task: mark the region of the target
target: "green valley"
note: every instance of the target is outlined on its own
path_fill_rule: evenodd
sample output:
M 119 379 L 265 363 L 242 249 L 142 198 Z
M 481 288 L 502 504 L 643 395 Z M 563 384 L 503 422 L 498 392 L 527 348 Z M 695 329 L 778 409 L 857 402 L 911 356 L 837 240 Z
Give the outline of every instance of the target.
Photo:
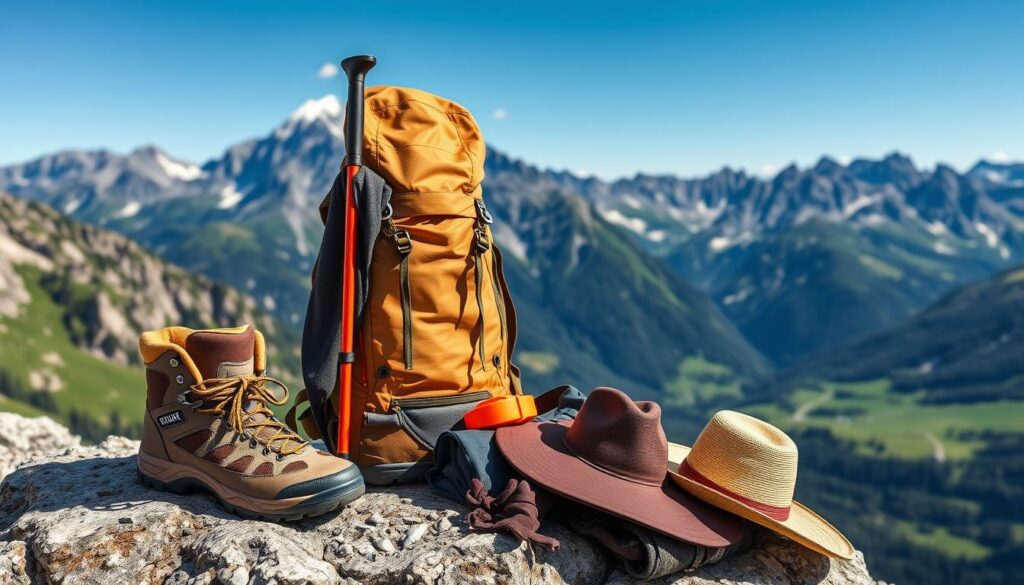
M 801 387 L 788 394 L 781 403 L 756 405 L 745 408 L 746 412 L 772 421 L 783 429 L 825 428 L 837 437 L 856 442 L 860 454 L 906 458 L 932 458 L 937 461 L 969 459 L 986 444 L 972 432 L 982 428 L 996 433 L 1024 432 L 1024 401 L 997 401 L 967 404 L 930 404 L 921 402 L 927 392 L 899 393 L 891 392 L 891 383 L 886 379 L 864 382 L 822 382 L 813 388 Z

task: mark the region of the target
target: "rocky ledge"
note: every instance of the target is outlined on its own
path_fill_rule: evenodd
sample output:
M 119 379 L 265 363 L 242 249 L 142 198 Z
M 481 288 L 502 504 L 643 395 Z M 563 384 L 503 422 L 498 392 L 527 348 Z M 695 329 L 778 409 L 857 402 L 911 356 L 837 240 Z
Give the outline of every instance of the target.
M 0 412 L 0 446 L 28 452 L 28 460 L 13 456 L 11 465 L 19 465 L 0 485 L 0 582 L 23 584 L 120 583 L 211 584 L 461 583 L 632 583 L 602 550 L 554 521 L 542 529 L 562 542 L 560 552 L 531 547 L 505 535 L 469 533 L 463 520 L 467 509 L 437 496 L 422 484 L 372 491 L 339 513 L 297 523 L 278 524 L 243 520 L 224 511 L 207 495 L 182 496 L 145 489 L 136 479 L 135 458 L 138 442 L 112 436 L 98 446 L 84 447 L 60 426 L 47 419 L 28 419 Z M 690 584 L 768 583 L 773 584 L 874 584 L 859 553 L 853 562 L 830 561 L 769 532 L 759 532 L 753 550 L 718 564 L 665 579 L 661 583 Z

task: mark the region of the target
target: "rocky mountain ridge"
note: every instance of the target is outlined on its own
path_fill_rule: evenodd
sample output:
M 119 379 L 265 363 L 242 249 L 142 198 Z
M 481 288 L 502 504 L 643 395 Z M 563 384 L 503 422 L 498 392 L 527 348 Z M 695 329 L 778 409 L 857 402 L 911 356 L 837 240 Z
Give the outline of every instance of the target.
M 520 316 L 522 362 L 536 382 L 535 391 L 570 380 L 582 385 L 617 384 L 651 397 L 673 378 L 685 356 L 702 356 L 744 377 L 766 370 L 766 362 L 739 334 L 705 293 L 687 285 L 664 261 L 650 256 L 598 214 L 578 194 L 564 189 L 558 193 L 496 173 L 484 188 L 496 196 L 491 205 L 499 220 L 494 232 L 508 250 L 507 265 Z M 0 186 L 7 185 L 20 197 L 44 202 L 127 235 L 165 259 L 254 295 L 263 308 L 299 328 L 306 307 L 310 272 L 322 233 L 317 207 L 335 175 L 344 150 L 339 134 L 341 105 L 331 96 L 305 103 L 271 134 L 230 147 L 222 157 L 203 164 L 196 173 L 167 176 L 168 185 L 161 195 L 127 203 L 103 188 L 129 180 L 144 160 L 166 155 L 141 150 L 117 160 L 108 153 L 77 153 L 69 158 L 98 158 L 107 162 L 77 165 L 75 173 L 54 171 L 62 165 L 38 161 L 0 170 Z M 597 307 L 621 306 L 625 329 L 610 314 L 594 319 Z M 98 182 L 97 176 L 118 175 L 117 181 Z M 629 350 L 636 347 L 650 348 L 639 358 Z M 89 190 L 90 199 L 67 194 Z
M 0 193 L 0 278 L 6 292 L 0 298 L 0 317 L 17 318 L 32 301 L 25 279 L 37 279 L 47 294 L 65 309 L 62 319 L 76 345 L 99 358 L 122 365 L 139 363 L 137 348 L 139 332 L 175 324 L 202 326 L 231 326 L 241 323 L 251 323 L 267 333 L 275 349 L 285 353 L 280 324 L 258 307 L 253 299 L 227 286 L 193 274 L 160 260 L 123 235 L 71 220 L 50 208 Z
M 700 178 L 643 175 L 612 181 L 541 169 L 491 148 L 487 157 L 485 189 L 508 194 L 506 209 L 525 205 L 541 212 L 565 197 L 594 208 L 593 216 L 616 226 L 648 255 L 665 260 L 687 282 L 710 295 L 744 336 L 776 365 L 783 366 L 882 329 L 920 309 L 957 284 L 983 278 L 1024 259 L 1024 187 L 1019 164 L 982 161 L 962 175 L 946 165 L 921 170 L 906 156 L 895 152 L 879 160 L 857 159 L 844 164 L 826 157 L 810 168 L 789 167 L 766 179 L 728 168 Z M 331 95 L 306 102 L 267 135 L 229 147 L 222 156 L 198 165 L 177 160 L 152 146 L 122 156 L 105 151 L 66 151 L 0 169 L 0 188 L 50 205 L 73 216 L 121 231 L 166 259 L 255 295 L 263 308 L 296 325 L 302 321 L 309 278 L 321 231 L 316 209 L 342 161 L 341 103 Z M 586 235 L 540 213 L 529 223 L 506 223 L 523 214 L 503 214 L 496 229 L 500 242 L 527 264 L 527 276 L 538 273 L 552 237 L 580 245 Z M 595 353 L 584 349 L 573 370 L 592 370 L 584 362 L 601 363 Z M 608 377 L 632 375 L 614 368 L 604 370 Z
M 467 508 L 436 496 L 422 484 L 372 491 L 339 513 L 299 523 L 278 524 L 241 520 L 221 510 L 210 496 L 161 494 L 144 488 L 135 478 L 134 459 L 139 443 L 112 436 L 96 447 L 80 447 L 74 438 L 62 435 L 46 446 L 57 449 L 24 462 L 0 484 L 0 581 L 13 584 L 48 583 L 59 585 L 75 583 L 251 584 L 430 583 L 636 583 L 616 568 L 602 549 L 555 522 L 546 523 L 544 531 L 562 541 L 558 552 L 532 548 L 506 535 L 468 532 L 463 519 Z M 753 550 L 708 567 L 662 579 L 657 583 L 683 585 L 758 583 L 787 584 L 874 585 L 860 554 L 851 562 L 831 561 L 772 534 L 759 532 Z M 12 435 L 23 436 L 26 427 L 50 428 L 51 423 L 0 412 L 0 446 L 10 444 Z
M 702 178 L 639 175 L 610 183 L 559 173 L 543 173 L 549 179 L 572 187 L 595 205 L 602 216 L 632 233 L 646 250 L 665 257 L 686 279 L 708 290 L 749 341 L 779 366 L 788 366 L 803 358 L 882 329 L 919 310 L 956 285 L 988 276 L 1024 258 L 1024 222 L 1021 207 L 1024 197 L 1016 165 L 981 162 L 963 175 L 940 163 L 934 170 L 920 169 L 906 156 L 895 152 L 880 160 L 860 159 L 843 164 L 826 157 L 810 168 L 787 167 L 773 177 L 761 178 L 727 168 Z

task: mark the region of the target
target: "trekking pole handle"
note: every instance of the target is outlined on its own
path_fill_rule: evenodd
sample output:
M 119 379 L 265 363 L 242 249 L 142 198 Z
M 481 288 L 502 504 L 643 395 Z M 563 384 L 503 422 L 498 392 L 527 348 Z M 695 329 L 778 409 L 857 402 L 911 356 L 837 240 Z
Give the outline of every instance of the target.
M 363 146 L 364 102 L 364 86 L 366 73 L 376 65 L 376 57 L 369 55 L 359 55 L 349 57 L 341 61 L 341 66 L 348 79 L 348 95 L 346 108 L 345 131 L 346 164 L 361 166 Z

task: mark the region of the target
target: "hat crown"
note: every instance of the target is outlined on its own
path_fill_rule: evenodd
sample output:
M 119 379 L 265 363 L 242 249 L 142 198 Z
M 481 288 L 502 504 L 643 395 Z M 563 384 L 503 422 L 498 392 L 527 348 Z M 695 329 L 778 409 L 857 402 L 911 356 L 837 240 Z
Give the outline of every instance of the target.
M 608 388 L 598 388 L 593 391 L 583 404 L 577 417 L 565 435 L 564 443 L 571 452 L 591 465 L 615 476 L 648 485 L 661 485 L 667 474 L 665 463 L 668 453 L 667 439 L 660 422 L 660 408 L 655 402 L 635 402 L 619 390 Z
M 709 422 L 699 436 L 686 458 L 687 465 L 715 484 L 749 500 L 769 506 L 787 508 L 791 505 L 796 482 L 798 458 L 797 447 L 790 437 L 779 429 L 761 420 L 734 411 L 719 411 Z

